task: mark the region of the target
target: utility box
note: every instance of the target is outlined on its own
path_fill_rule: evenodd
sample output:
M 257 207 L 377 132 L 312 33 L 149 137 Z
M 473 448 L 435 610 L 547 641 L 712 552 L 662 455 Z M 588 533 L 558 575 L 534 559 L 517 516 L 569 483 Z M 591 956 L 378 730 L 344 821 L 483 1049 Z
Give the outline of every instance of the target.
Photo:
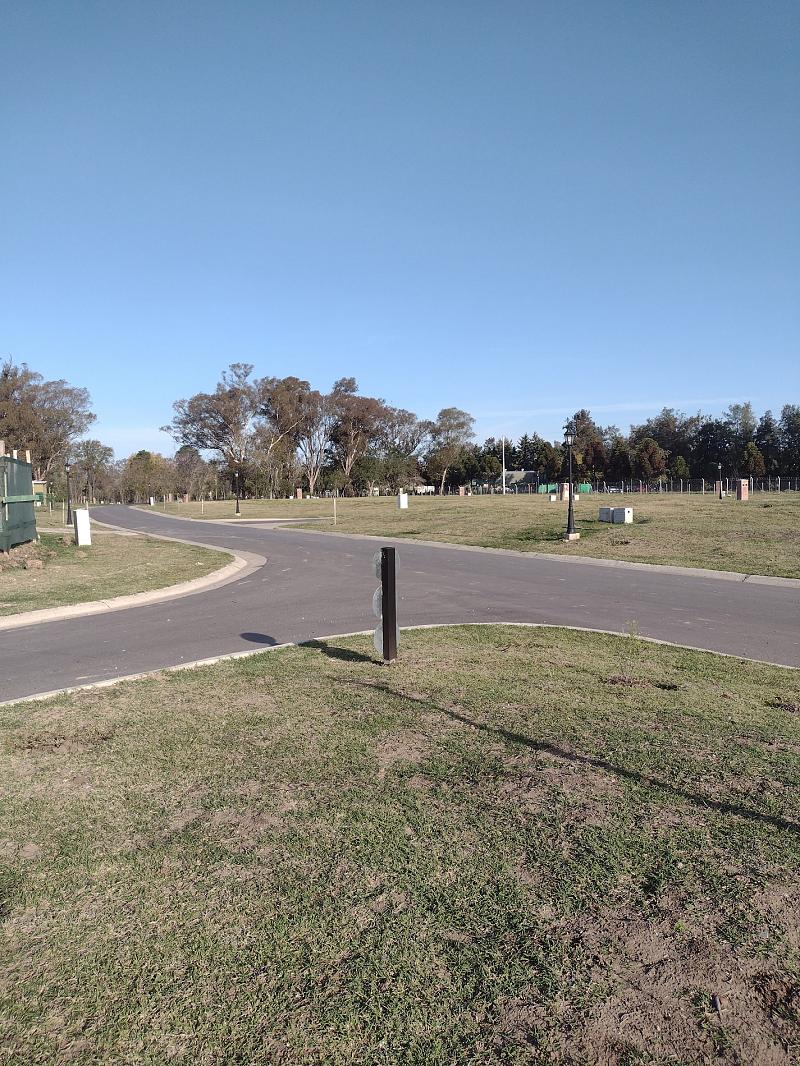
M 613 519 L 612 512 L 613 508 L 606 506 L 599 508 L 598 518 L 600 522 L 612 523 Z
M 302 500 L 303 496 L 303 492 L 302 488 L 296 488 L 295 493 L 296 500 L 297 499 Z
M 399 510 L 408 509 L 408 494 L 404 492 L 400 492 L 397 497 L 397 504 Z
M 552 492 L 549 496 L 549 502 L 558 502 L 558 495 Z
M 73 519 L 76 545 L 80 547 L 85 546 L 91 546 L 91 535 L 89 510 L 85 508 L 81 508 L 73 510 Z
M 570 487 L 568 483 L 560 483 L 560 494 L 561 500 L 565 502 L 569 500 L 570 491 Z
M 742 501 L 749 501 L 749 483 L 748 479 L 738 479 L 736 485 L 736 499 Z
M 35 497 L 33 491 L 31 464 L 10 456 L 0 455 L 0 550 L 8 552 L 14 546 L 36 540 L 37 534 L 34 510 Z
M 633 524 L 633 507 L 616 507 L 612 509 L 612 520 L 614 524 Z

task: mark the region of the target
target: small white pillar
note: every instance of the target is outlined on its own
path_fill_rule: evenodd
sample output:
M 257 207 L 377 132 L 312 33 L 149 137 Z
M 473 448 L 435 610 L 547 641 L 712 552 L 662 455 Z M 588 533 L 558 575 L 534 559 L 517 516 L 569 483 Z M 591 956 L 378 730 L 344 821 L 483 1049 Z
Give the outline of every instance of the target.
M 399 510 L 408 509 L 408 494 L 405 492 L 400 492 L 397 497 L 397 504 Z
M 89 509 L 84 508 L 73 510 L 73 518 L 76 544 L 80 547 L 85 546 L 91 546 L 91 535 Z

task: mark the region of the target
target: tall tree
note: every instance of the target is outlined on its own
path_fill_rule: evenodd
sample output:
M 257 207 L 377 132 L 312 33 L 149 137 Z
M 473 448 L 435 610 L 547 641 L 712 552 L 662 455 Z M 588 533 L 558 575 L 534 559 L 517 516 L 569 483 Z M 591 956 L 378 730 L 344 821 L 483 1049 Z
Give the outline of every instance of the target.
M 114 458 L 113 449 L 104 445 L 98 440 L 91 439 L 77 442 L 73 447 L 71 453 L 78 484 L 84 483 L 89 501 L 94 503 L 97 490 L 104 482 L 108 482 Z
M 87 389 L 72 386 L 62 379 L 49 381 L 23 363 L 16 366 L 9 358 L 0 367 L 0 436 L 10 448 L 30 448 L 36 478 L 49 478 L 57 465 L 67 459 L 71 446 L 81 437 L 96 418 L 90 408 L 90 398 Z
M 782 446 L 780 426 L 769 409 L 760 418 L 755 434 L 755 443 L 763 457 L 766 475 L 772 475 L 779 473 L 781 468 L 781 450 Z
M 705 418 L 699 413 L 693 416 L 688 416 L 672 408 L 663 408 L 660 413 L 640 425 L 630 427 L 629 444 L 634 451 L 645 438 L 653 439 L 665 453 L 668 458 L 677 455 L 681 455 L 688 459 L 693 453 L 697 433 Z
M 334 420 L 331 432 L 331 444 L 334 458 L 341 468 L 344 479 L 345 491 L 352 492 L 352 471 L 354 465 L 380 437 L 388 410 L 382 400 L 357 395 L 357 382 L 353 377 L 341 379 L 334 384 L 330 398 Z
M 645 438 L 638 446 L 635 453 L 634 462 L 635 474 L 644 479 L 659 477 L 666 472 L 666 454 L 653 438 Z
M 741 471 L 750 477 L 762 477 L 765 473 L 765 467 L 764 458 L 754 441 L 749 441 L 745 446 L 743 458 L 741 466 Z
M 222 375 L 214 393 L 199 393 L 189 398 L 176 401 L 173 405 L 173 421 L 161 429 L 171 434 L 178 445 L 186 445 L 218 454 L 231 469 L 245 462 L 253 449 L 255 433 L 263 405 L 263 382 L 251 380 L 253 365 L 244 363 L 233 363 Z
M 791 404 L 783 405 L 781 413 L 780 424 L 782 446 L 781 451 L 781 458 L 782 472 L 787 475 L 795 476 L 800 473 L 800 406 Z
M 632 460 L 629 442 L 619 434 L 612 442 L 607 454 L 605 474 L 607 480 L 616 481 L 624 481 L 630 478 L 633 472 Z
M 443 493 L 448 468 L 457 461 L 462 449 L 473 440 L 474 418 L 463 410 L 452 407 L 441 410 L 431 428 L 431 449 L 427 457 L 428 468 L 440 479 L 439 492 Z
M 314 389 L 299 395 L 300 419 L 298 429 L 298 449 L 301 466 L 307 479 L 309 495 L 314 496 L 320 473 L 328 455 L 335 418 L 334 406 L 330 395 L 324 395 Z
M 141 450 L 127 458 L 121 474 L 120 487 L 123 494 L 129 502 L 145 501 L 151 496 L 158 496 L 172 490 L 173 476 L 168 462 L 162 455 L 145 450 Z

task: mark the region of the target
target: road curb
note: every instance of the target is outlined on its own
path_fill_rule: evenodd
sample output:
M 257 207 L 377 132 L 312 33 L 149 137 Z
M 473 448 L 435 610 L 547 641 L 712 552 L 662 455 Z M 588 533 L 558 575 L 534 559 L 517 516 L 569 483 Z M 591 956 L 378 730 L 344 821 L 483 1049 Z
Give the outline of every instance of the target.
M 752 584 L 757 584 L 800 589 L 800 579 L 701 568 L 598 558 L 594 557 L 507 549 L 419 539 L 343 532 L 335 530 L 304 529 L 303 523 L 311 521 L 330 521 L 324 518 L 252 519 L 226 519 L 192 518 L 166 514 L 162 516 L 189 523 L 208 522 L 216 526 L 222 524 L 258 523 L 276 528 L 290 524 L 295 531 L 312 535 L 376 541 L 398 545 L 418 544 L 425 547 L 502 555 L 517 558 L 543 559 L 560 562 L 566 561 L 579 565 L 600 566 L 618 569 L 660 573 Z M 141 506 L 134 510 L 151 513 Z
M 660 573 L 752 584 L 759 584 L 800 589 L 800 579 L 747 574 L 729 571 L 615 560 L 592 557 L 508 549 L 408 538 L 307 529 L 294 526 L 294 531 L 316 536 L 333 537 L 378 541 L 399 546 L 419 545 L 432 548 L 492 554 L 517 558 L 542 559 L 579 565 L 596 566 L 618 569 Z
M 266 557 L 252 553 L 196 542 L 188 542 L 180 538 L 148 533 L 137 533 L 157 539 L 201 547 L 233 556 L 233 561 L 202 577 L 157 589 L 113 598 L 43 609 L 0 618 L 0 632 L 57 621 L 134 608 L 184 597 L 213 589 L 243 578 L 266 563 Z M 132 532 L 122 527 L 117 527 L 109 523 L 93 519 L 99 525 L 124 532 Z
M 152 670 L 125 675 L 83 685 L 72 686 L 29 695 L 0 702 L 0 709 L 28 702 L 39 702 L 60 696 L 109 688 L 127 682 L 150 679 L 166 674 L 212 666 L 222 662 L 242 659 L 295 647 L 308 647 L 321 642 L 358 636 L 372 636 L 373 629 L 329 634 L 299 641 L 287 642 L 229 653 Z M 641 636 L 631 637 L 619 631 L 548 623 L 509 621 L 430 623 L 401 627 L 400 632 L 446 628 L 479 627 L 510 627 L 540 629 L 562 629 L 567 631 L 612 636 L 670 647 L 700 655 L 710 655 L 773 668 L 799 672 L 800 668 L 725 652 L 704 649 L 656 638 Z M 375 662 L 378 666 L 382 662 L 376 658 Z

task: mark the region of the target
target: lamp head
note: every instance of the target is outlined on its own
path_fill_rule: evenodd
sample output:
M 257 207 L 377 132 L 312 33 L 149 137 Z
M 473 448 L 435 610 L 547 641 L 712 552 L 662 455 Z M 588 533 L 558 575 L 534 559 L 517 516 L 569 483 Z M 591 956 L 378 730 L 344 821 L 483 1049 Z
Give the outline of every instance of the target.
M 566 426 L 564 440 L 567 447 L 571 447 L 574 443 L 575 437 L 575 431 L 573 425 Z

